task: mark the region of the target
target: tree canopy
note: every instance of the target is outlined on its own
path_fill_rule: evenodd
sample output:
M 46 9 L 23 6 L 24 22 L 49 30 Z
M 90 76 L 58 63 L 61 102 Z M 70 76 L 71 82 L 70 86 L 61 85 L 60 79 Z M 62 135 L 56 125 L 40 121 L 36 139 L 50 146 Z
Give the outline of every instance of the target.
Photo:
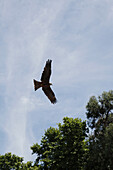
M 81 169 L 84 167 L 85 161 L 84 157 L 87 151 L 87 147 L 85 139 L 87 130 L 86 126 L 86 122 L 84 120 L 83 122 L 79 119 L 75 119 L 66 117 L 66 118 L 63 119 L 63 124 L 59 123 L 58 126 L 58 128 L 54 128 L 50 127 L 45 133 L 41 141 L 41 144 L 34 144 L 31 148 L 33 152 L 33 153 L 37 154 L 37 158 L 35 164 L 35 165 L 39 165 L 40 162 L 42 167 L 42 168 L 47 169 Z
M 61 169 L 68 170 L 109 170 L 113 169 L 113 91 L 103 92 L 99 97 L 92 96 L 87 104 L 86 109 L 87 122 L 77 118 L 73 118 L 65 117 L 63 119 L 63 123 L 58 123 L 58 128 L 51 127 L 47 129 L 42 137 L 40 144 L 37 143 L 31 146 L 32 154 L 37 154 L 36 159 L 33 164 L 33 162 L 29 161 L 26 163 L 23 162 L 23 158 L 10 153 L 6 153 L 5 155 L 0 155 L 0 169 L 3 170 L 41 170 L 52 169 L 57 170 Z
M 113 109 L 113 92 L 112 90 L 108 92 L 103 92 L 102 95 L 98 96 L 98 98 L 97 98 L 94 96 L 91 97 L 86 107 L 87 111 L 86 114 L 88 121 L 88 123 L 89 127 L 93 129 L 93 128 L 97 128 L 98 124 L 100 125 L 98 126 L 103 128 L 107 125 L 107 121 L 110 114 L 112 113 Z
M 36 170 L 36 167 L 32 167 L 32 162 L 31 161 L 26 163 L 23 162 L 23 158 L 10 153 L 6 153 L 5 155 L 1 155 L 0 158 L 0 169 L 3 170 L 21 170 L 19 169 L 26 170 L 34 170 L 32 169 Z
M 88 120 L 88 124 L 91 129 L 93 129 L 93 133 L 91 134 L 89 134 L 89 154 L 86 167 L 86 170 L 88 169 L 95 170 L 99 169 L 100 170 L 109 170 L 113 169 L 113 91 L 108 91 L 110 92 L 103 92 L 101 96 L 97 97 L 99 98 L 97 100 L 95 96 L 91 97 L 86 107 L 87 109 L 87 113 L 86 113 Z

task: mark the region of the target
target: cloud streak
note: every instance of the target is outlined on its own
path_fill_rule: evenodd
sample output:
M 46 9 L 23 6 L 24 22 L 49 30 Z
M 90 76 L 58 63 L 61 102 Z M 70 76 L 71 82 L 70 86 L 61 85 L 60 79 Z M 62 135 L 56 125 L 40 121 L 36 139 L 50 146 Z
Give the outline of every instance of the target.
M 29 126 L 28 120 L 29 114 L 34 108 L 36 109 L 34 102 L 38 102 L 38 107 L 44 104 L 38 100 L 33 99 L 31 95 L 33 91 L 32 80 L 35 75 L 37 76 L 37 72 L 41 69 L 40 66 L 44 59 L 43 60 L 47 46 L 49 37 L 51 33 L 51 25 L 54 20 L 59 12 L 63 8 L 64 0 L 61 4 L 61 6 L 57 3 L 52 3 L 52 8 L 49 7 L 50 3 L 42 4 L 36 4 L 29 1 L 27 3 L 17 2 L 11 1 L 11 3 L 5 2 L 1 4 L 2 11 L 1 15 L 3 39 L 5 44 L 3 50 L 6 50 L 6 55 L 5 64 L 6 68 L 4 74 L 7 75 L 3 84 L 5 85 L 5 97 L 4 95 L 5 103 L 5 107 L 4 112 L 5 116 L 5 120 L 6 127 L 3 122 L 2 127 L 7 135 L 7 147 L 5 148 L 5 152 L 12 152 L 20 156 L 25 156 L 25 160 L 28 160 L 30 156 L 30 147 L 33 143 L 29 136 L 33 137 L 32 131 Z

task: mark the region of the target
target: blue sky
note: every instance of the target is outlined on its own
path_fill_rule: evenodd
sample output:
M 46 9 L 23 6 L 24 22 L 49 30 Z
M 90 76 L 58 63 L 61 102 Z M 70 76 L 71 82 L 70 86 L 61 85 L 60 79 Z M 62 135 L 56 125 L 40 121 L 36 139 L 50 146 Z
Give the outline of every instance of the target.
M 32 156 L 30 148 L 36 142 L 40 143 L 41 138 L 45 130 L 51 126 L 53 127 L 57 127 L 56 123 L 62 122 L 63 117 L 67 116 L 84 120 L 86 119 L 85 114 L 86 110 L 85 107 L 89 99 L 93 95 L 98 96 L 104 91 L 113 90 L 113 10 L 113 1 L 111 0 L 62 0 L 16 0 L 0 0 L 0 7 L 0 71 L 0 147 L 0 154 L 4 154 L 8 152 L 24 157 L 24 161 L 34 160 L 36 156 Z M 51 81 L 53 85 L 52 87 L 58 99 L 58 104 L 52 105 L 43 93 L 41 89 L 34 93 L 33 84 L 33 78 L 39 80 L 44 66 L 47 59 L 52 59 L 52 72 Z

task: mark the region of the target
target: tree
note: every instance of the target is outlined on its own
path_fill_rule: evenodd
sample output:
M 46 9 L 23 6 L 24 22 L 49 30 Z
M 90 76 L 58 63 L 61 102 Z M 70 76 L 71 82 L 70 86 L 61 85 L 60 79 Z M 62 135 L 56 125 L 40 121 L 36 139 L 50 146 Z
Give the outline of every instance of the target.
M 105 155 L 106 168 L 107 167 L 109 169 L 113 169 L 113 123 L 110 123 L 108 127 L 106 128 L 105 135 L 105 150 L 103 150 L 103 155 Z
M 97 100 L 95 96 L 91 97 L 86 107 L 87 109 L 86 115 L 87 115 L 88 120 L 88 124 L 91 129 L 93 129 L 93 133 L 89 136 L 89 155 L 86 166 L 86 170 L 88 169 L 95 170 L 99 169 L 100 170 L 109 170 L 113 169 L 113 112 L 112 114 L 113 108 L 113 91 L 108 91 L 110 92 L 103 92 L 101 96 L 97 97 L 99 98 Z
M 91 97 L 86 107 L 87 110 L 86 115 L 88 120 L 88 124 L 91 129 L 94 129 L 95 127 L 96 131 L 94 132 L 100 131 L 104 130 L 104 128 L 108 125 L 107 123 L 109 115 L 112 113 L 113 109 L 113 91 L 108 91 L 110 92 L 103 92 L 102 95 L 97 98 L 94 96 Z
M 38 143 L 34 144 L 31 148 L 33 152 L 33 154 L 37 154 L 37 158 L 34 165 L 39 166 L 40 163 L 41 164 L 40 169 L 65 169 L 72 169 L 76 170 L 84 169 L 85 162 L 86 160 L 84 159 L 87 152 L 87 147 L 85 139 L 87 131 L 86 124 L 86 123 L 84 120 L 82 123 L 81 119 L 76 119 L 65 117 L 63 120 L 63 124 L 59 123 L 58 126 L 58 128 L 55 128 L 51 127 L 48 129 L 47 130 L 42 138 L 40 146 Z
M 4 155 L 0 155 L 0 169 L 3 170 L 38 170 L 38 168 L 34 166 L 32 166 L 32 162 L 23 163 L 23 158 L 15 155 L 14 154 L 12 155 L 11 153 L 7 153 Z
M 111 116 L 110 114 L 110 119 L 112 120 L 111 124 L 110 122 L 109 124 L 104 131 L 104 133 L 101 132 L 98 136 L 92 135 L 89 137 L 89 157 L 87 161 L 86 170 L 88 169 L 95 170 L 99 169 L 100 170 L 109 170 L 113 169 L 113 118 L 113 113 Z

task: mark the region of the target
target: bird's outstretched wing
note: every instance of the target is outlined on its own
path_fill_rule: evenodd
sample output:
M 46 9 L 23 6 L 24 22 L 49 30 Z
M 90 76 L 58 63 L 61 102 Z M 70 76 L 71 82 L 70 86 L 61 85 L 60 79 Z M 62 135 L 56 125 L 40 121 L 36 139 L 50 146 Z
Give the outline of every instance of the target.
M 44 70 L 41 77 L 41 82 L 42 80 L 43 84 L 48 84 L 49 82 L 50 77 L 51 73 L 51 64 L 52 60 L 48 60 L 47 62 L 46 60 L 46 66 L 45 64 Z
M 53 104 L 57 102 L 57 100 L 54 93 L 50 87 L 49 86 L 47 87 L 43 87 L 42 89 L 47 97 L 48 97 L 51 102 L 52 104 L 53 102 Z

